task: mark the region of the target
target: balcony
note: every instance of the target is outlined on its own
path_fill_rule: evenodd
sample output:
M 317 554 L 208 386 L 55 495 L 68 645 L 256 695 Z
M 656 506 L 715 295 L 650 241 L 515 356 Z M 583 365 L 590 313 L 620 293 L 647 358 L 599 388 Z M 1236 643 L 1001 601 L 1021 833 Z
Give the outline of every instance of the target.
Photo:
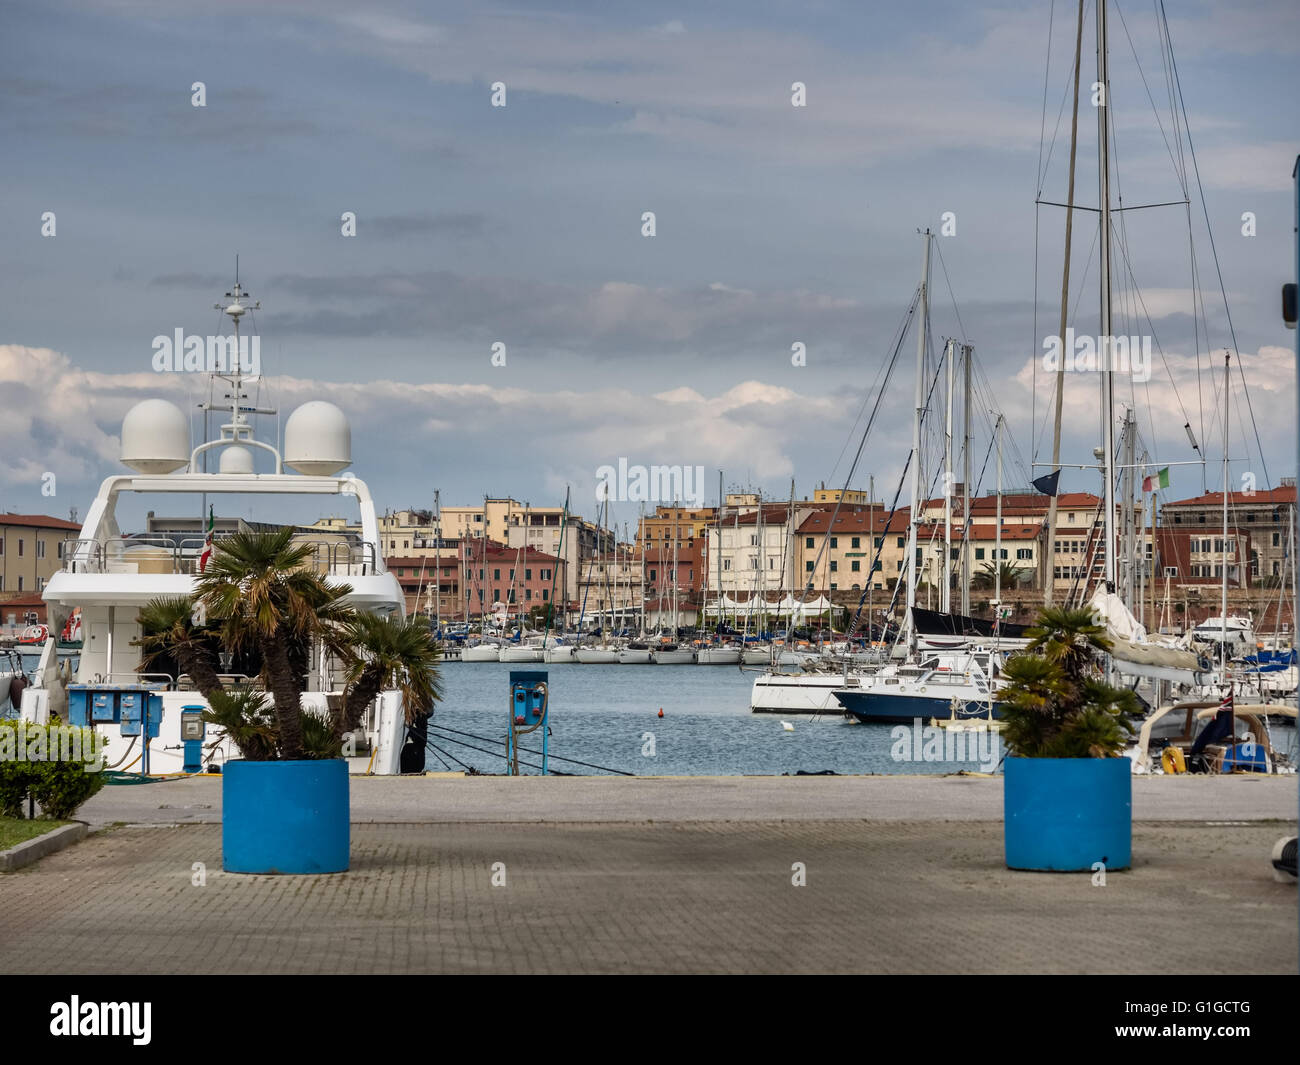
M 195 576 L 200 572 L 199 563 L 206 541 L 198 538 L 173 541 L 170 537 L 116 537 L 101 541 L 90 539 L 63 540 L 58 548 L 63 572 L 81 574 L 138 574 Z M 374 544 L 333 541 L 299 540 L 293 544 L 310 548 L 307 565 L 314 573 L 331 577 L 373 576 L 378 572 Z

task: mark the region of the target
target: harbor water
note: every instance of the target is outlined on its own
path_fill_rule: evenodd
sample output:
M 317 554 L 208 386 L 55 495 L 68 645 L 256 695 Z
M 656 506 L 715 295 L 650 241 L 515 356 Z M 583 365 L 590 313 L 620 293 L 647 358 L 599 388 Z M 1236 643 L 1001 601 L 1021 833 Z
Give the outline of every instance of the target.
M 441 668 L 444 694 L 431 721 L 429 740 L 443 753 L 429 752 L 427 770 L 462 769 L 455 759 L 486 773 L 505 772 L 504 741 L 509 719 L 509 671 L 534 669 L 549 672 L 550 770 L 582 774 L 616 770 L 637 775 L 771 775 L 831 772 L 841 774 L 949 773 L 982 769 L 978 758 L 925 758 L 921 750 L 912 751 L 912 730 L 901 750 L 895 726 L 852 724 L 836 713 L 817 717 L 750 713 L 750 693 L 756 673 L 723 666 L 549 665 L 447 662 Z M 1003 753 L 997 736 L 985 736 L 982 752 L 996 764 Z M 520 738 L 521 750 L 541 751 L 540 730 Z M 523 753 L 520 760 L 540 764 L 540 755 Z M 976 753 L 973 733 L 968 748 L 958 753 Z M 561 761 L 560 757 L 590 763 L 589 767 Z M 786 731 L 781 721 L 791 722 L 794 731 Z M 520 772 L 537 773 L 536 767 L 523 767 Z M 493 753 L 470 749 L 467 743 Z

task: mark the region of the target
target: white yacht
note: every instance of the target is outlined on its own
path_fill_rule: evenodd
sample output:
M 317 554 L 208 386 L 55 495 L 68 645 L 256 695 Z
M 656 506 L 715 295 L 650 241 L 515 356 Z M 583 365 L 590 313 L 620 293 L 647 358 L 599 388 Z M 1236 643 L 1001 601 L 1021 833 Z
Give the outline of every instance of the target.
M 229 515 L 252 508 L 258 521 L 285 523 L 292 516 L 274 513 L 274 505 L 308 495 L 355 502 L 360 518 L 360 539 L 301 539 L 312 547 L 311 565 L 331 583 L 351 586 L 346 602 L 356 609 L 403 617 L 406 599 L 397 578 L 385 568 L 374 501 L 365 482 L 343 470 L 351 464 L 351 429 L 342 410 L 317 400 L 298 407 L 284 425 L 283 452 L 256 438 L 246 414 L 274 414 L 250 406 L 244 378 L 235 367 L 231 374 L 213 374 L 213 380 L 229 386 L 227 417 L 218 439 L 192 444 L 190 418 L 171 402 L 151 398 L 135 405 L 125 416 L 121 436 L 121 461 L 132 471 L 104 479 L 78 537 L 61 545 L 62 567 L 44 588 L 51 634 L 45 643 L 33 685 L 22 692 L 21 713 L 28 720 L 46 721 L 52 712 L 68 719 L 67 677 L 60 677 L 56 635 L 79 606 L 83 643 L 72 684 L 93 685 L 91 719 L 110 742 L 106 754 L 110 768 L 158 775 L 216 768 L 240 755 L 234 743 L 211 725 L 203 726 L 201 745 L 194 744 L 195 715 L 184 715 L 190 733 L 182 736 L 182 710 L 208 705 L 186 675 L 141 673 L 139 609 L 154 598 L 190 595 L 202 566 L 205 539 L 124 535 L 120 505 L 129 510 L 138 497 L 163 498 L 166 513 L 200 514 L 200 499 Z M 365 715 L 354 771 L 397 774 L 407 729 L 401 693 L 382 691 Z M 319 643 L 312 650 L 304 708 L 324 715 L 342 694 L 337 665 Z M 236 325 L 249 308 L 237 281 L 221 309 Z M 141 729 L 138 709 L 160 695 L 161 720 Z M 231 659 L 221 656 L 226 685 L 257 684 L 256 678 L 229 675 Z M 255 472 L 254 452 L 269 456 L 270 472 Z

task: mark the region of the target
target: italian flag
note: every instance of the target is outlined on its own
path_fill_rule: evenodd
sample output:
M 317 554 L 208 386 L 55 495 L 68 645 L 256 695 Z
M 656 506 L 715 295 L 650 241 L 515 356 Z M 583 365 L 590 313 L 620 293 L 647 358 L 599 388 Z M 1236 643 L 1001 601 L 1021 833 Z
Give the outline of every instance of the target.
M 1152 492 L 1158 489 L 1168 487 L 1170 483 L 1169 468 L 1165 467 L 1160 470 L 1155 474 L 1144 478 L 1142 491 L 1146 493 Z
M 199 560 L 199 569 L 203 573 L 212 554 L 214 533 L 214 520 L 213 505 L 210 508 L 205 544 Z

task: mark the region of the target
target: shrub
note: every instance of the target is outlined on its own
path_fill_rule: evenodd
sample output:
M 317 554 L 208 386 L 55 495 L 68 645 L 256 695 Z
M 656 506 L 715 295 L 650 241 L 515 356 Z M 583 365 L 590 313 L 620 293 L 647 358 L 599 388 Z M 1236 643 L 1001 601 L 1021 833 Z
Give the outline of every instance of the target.
M 103 741 L 96 738 L 92 729 L 65 726 L 55 717 L 48 726 L 24 721 L 0 722 L 0 817 L 24 818 L 30 799 L 39 805 L 44 817 L 56 820 L 69 820 L 81 805 L 100 790 L 105 783 L 101 761 L 90 762 L 67 757 L 69 751 L 92 752 L 102 749 Z M 34 751 L 41 752 L 34 759 L 28 756 Z

